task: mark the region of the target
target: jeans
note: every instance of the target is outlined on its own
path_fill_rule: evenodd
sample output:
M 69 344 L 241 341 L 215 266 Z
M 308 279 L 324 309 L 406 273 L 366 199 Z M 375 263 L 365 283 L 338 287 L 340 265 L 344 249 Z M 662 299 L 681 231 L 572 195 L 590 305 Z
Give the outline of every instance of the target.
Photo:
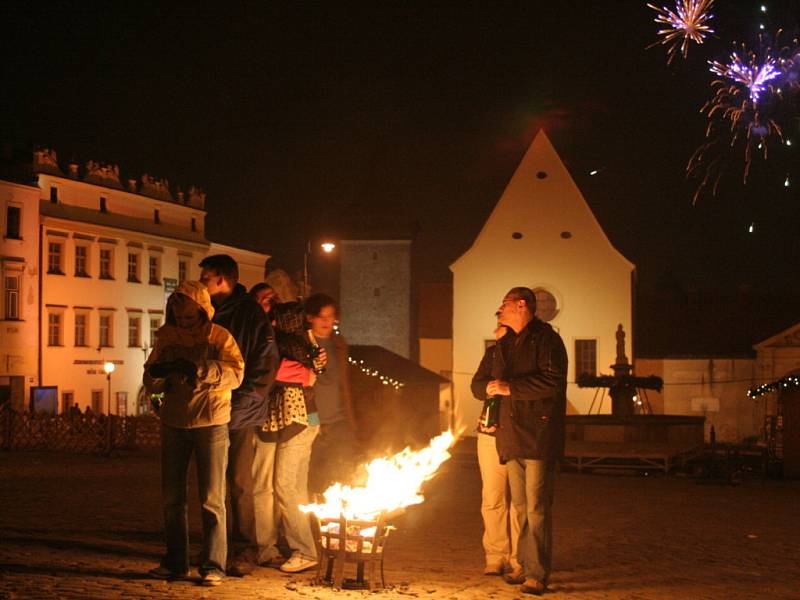
M 319 426 L 309 426 L 286 442 L 278 443 L 275 471 L 275 492 L 278 510 L 286 540 L 293 553 L 299 553 L 306 559 L 317 560 L 316 545 L 310 523 L 310 515 L 299 510 L 299 505 L 308 503 L 308 476 L 312 445 L 319 432 Z
M 502 562 L 510 565 L 515 571 L 520 568 L 517 558 L 517 543 L 519 535 L 519 524 L 514 506 L 511 502 L 507 466 L 500 463 L 496 448 L 496 441 L 494 436 L 478 433 L 477 438 L 477 453 L 482 482 L 481 511 L 484 524 L 484 532 L 482 540 L 487 566 Z
M 345 420 L 329 424 L 322 424 L 312 448 L 308 490 L 313 493 L 322 493 L 334 482 L 348 483 L 353 475 L 357 459 L 358 449 L 354 432 L 349 422 Z
M 277 555 L 277 529 L 275 516 L 273 483 L 276 443 L 262 441 L 256 433 L 257 428 L 253 426 L 230 431 L 231 444 L 229 453 L 228 478 L 231 499 L 232 519 L 232 547 L 237 557 L 258 564 L 266 562 Z
M 518 558 L 523 567 L 526 578 L 533 578 L 546 585 L 551 572 L 552 556 L 552 506 L 554 490 L 555 462 L 541 460 L 513 459 L 508 461 L 507 466 L 512 499 L 519 527 Z
M 192 454 L 195 454 L 203 533 L 203 549 L 200 568 L 201 575 L 213 572 L 224 574 L 227 552 L 225 492 L 225 474 L 228 456 L 228 425 L 219 425 L 189 429 L 174 428 L 161 424 L 161 460 L 162 496 L 167 552 L 160 565 L 177 574 L 187 574 L 189 569 L 188 513 L 187 502 L 188 470 Z

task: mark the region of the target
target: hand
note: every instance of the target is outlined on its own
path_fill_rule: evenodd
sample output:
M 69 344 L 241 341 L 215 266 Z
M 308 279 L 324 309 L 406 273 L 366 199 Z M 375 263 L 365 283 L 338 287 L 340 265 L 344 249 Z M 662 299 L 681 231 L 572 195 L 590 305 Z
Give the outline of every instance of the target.
M 487 385 L 486 389 L 487 395 L 492 396 L 510 396 L 510 385 L 507 381 L 501 380 L 491 380 Z

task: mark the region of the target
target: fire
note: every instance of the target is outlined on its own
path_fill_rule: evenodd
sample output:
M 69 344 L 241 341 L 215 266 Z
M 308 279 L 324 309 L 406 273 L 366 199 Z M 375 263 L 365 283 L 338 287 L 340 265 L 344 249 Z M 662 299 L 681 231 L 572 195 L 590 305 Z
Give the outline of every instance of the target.
M 363 486 L 353 487 L 336 483 L 330 486 L 324 494 L 325 502 L 321 504 L 300 505 L 300 509 L 305 512 L 313 512 L 319 519 L 344 517 L 349 520 L 353 519 L 367 521 L 376 519 L 379 514 L 386 512 L 390 513 L 411 505 L 421 503 L 424 499 L 420 492 L 421 485 L 432 477 L 441 465 L 450 458 L 449 449 L 457 439 L 450 430 L 432 439 L 429 446 L 415 453 L 408 448 L 391 457 L 375 459 L 365 466 L 369 477 Z

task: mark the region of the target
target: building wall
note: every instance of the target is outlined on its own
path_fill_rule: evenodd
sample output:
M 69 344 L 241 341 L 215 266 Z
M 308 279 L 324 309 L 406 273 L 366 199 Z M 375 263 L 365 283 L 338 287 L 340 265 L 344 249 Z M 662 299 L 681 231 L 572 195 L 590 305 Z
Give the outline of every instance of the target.
M 708 441 L 710 428 L 714 426 L 717 442 L 738 442 L 745 438 L 761 434 L 764 414 L 764 403 L 747 398 L 746 393 L 758 380 L 755 360 L 744 358 L 689 358 L 685 359 L 641 358 L 635 361 L 636 374 L 640 376 L 659 375 L 664 381 L 663 392 L 647 391 L 647 396 L 655 414 L 706 416 L 705 434 Z
M 141 394 L 143 365 L 153 345 L 152 332 L 163 323 L 166 299 L 181 279 L 199 279 L 199 262 L 210 253 L 228 253 L 240 263 L 240 280 L 248 287 L 262 279 L 268 256 L 228 246 L 209 244 L 202 235 L 205 213 L 196 207 L 156 200 L 139 195 L 51 175 L 40 175 L 37 206 L 41 206 L 42 264 L 42 328 L 38 344 L 42 353 L 41 385 L 58 387 L 60 411 L 76 402 L 81 409 L 91 406 L 103 412 L 136 414 L 137 398 Z M 100 211 L 99 198 L 106 197 L 106 210 L 119 227 L 72 219 L 52 216 L 50 187 L 58 188 L 58 204 Z M 101 250 L 111 251 L 111 278 L 100 277 Z M 164 235 L 155 235 L 144 226 L 137 229 L 136 223 L 154 224 L 154 207 L 159 207 L 159 225 L 163 226 Z M 60 246 L 60 273 L 50 272 L 51 242 Z M 104 315 L 110 317 L 111 335 L 108 345 L 101 343 L 101 319 Z M 138 256 L 137 280 L 129 280 L 129 258 L 131 254 Z M 111 376 L 110 403 L 108 381 L 102 367 L 107 360 L 115 363 L 116 369 Z M 77 247 L 86 249 L 85 274 L 78 273 Z M 80 341 L 77 324 L 79 319 L 85 319 L 85 337 Z M 150 258 L 156 259 L 155 278 L 150 277 Z
M 505 293 L 514 286 L 546 289 L 555 298 L 558 314 L 549 322 L 560 334 L 565 344 L 570 364 L 568 374 L 568 413 L 587 413 L 595 391 L 575 386 L 575 342 L 579 339 L 596 340 L 596 373 L 609 373 L 616 358 L 616 328 L 620 323 L 628 334 L 628 355 L 630 359 L 631 307 L 631 274 L 634 267 L 611 245 L 560 159 L 544 134 L 540 131 L 472 247 L 451 266 L 454 278 L 453 361 L 456 412 L 459 422 L 472 430 L 481 406 L 472 396 L 469 384 L 484 352 L 486 340 L 491 340 L 496 321 L 494 316 Z
M 341 244 L 340 311 L 341 329 L 350 344 L 379 345 L 406 358 L 410 355 L 410 295 L 411 285 L 410 240 L 343 240 Z
M 39 318 L 38 256 L 39 236 L 39 189 L 0 180 L 0 228 L 2 232 L 0 239 L 0 265 L 2 269 L 2 295 L 0 299 L 0 391 L 0 404 L 6 398 L 14 409 L 19 410 L 27 407 L 30 386 L 38 384 L 38 346 L 37 342 Z M 19 214 L 19 229 L 14 225 Z

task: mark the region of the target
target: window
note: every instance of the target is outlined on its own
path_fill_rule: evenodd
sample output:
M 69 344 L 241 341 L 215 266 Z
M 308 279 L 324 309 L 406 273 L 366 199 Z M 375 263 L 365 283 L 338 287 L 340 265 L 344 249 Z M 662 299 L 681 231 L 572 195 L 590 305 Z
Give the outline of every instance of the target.
M 10 320 L 16 320 L 20 318 L 19 310 L 20 306 L 19 300 L 20 294 L 20 275 L 5 275 L 4 280 L 5 310 L 5 319 Z
M 79 347 L 88 346 L 87 334 L 88 326 L 88 316 L 85 312 L 75 313 L 75 319 L 74 324 L 75 328 L 74 333 L 74 345 Z
M 129 315 L 128 322 L 128 347 L 141 347 L 141 317 L 138 315 Z
M 51 186 L 50 189 L 50 202 L 54 204 L 58 204 L 58 191 L 57 187 Z
M 62 312 L 48 312 L 48 346 L 62 346 Z
M 154 209 L 154 223 L 156 224 L 160 224 L 160 214 L 158 209 Z
M 99 209 L 101 213 L 106 213 L 107 211 L 107 205 L 106 198 L 104 197 L 100 197 L 100 202 Z
M 152 254 L 149 258 L 149 283 L 151 284 L 160 285 L 160 261 L 158 256 L 152 256 Z
M 150 346 L 153 347 L 155 343 L 156 335 L 156 331 L 161 327 L 161 321 L 160 317 L 150 316 L 150 330 L 149 334 Z
M 99 390 L 92 390 L 91 395 L 91 403 L 92 411 L 98 414 L 103 414 L 103 390 L 101 389 Z
M 112 347 L 113 340 L 112 323 L 112 319 L 113 315 L 109 313 L 100 314 L 99 321 L 99 347 Z
M 132 252 L 128 254 L 128 275 L 127 279 L 129 282 L 133 282 L 140 283 L 139 268 L 139 253 Z
M 555 296 L 550 292 L 543 288 L 537 288 L 533 290 L 536 298 L 536 317 L 543 321 L 548 322 L 554 319 L 558 315 L 559 310 Z
M 179 282 L 184 282 L 187 278 L 187 274 L 188 266 L 187 261 L 183 260 L 179 260 L 178 266 L 179 270 L 178 277 Z
M 191 220 L 191 231 L 195 232 L 196 230 L 196 218 L 192 217 Z
M 85 245 L 76 245 L 75 250 L 75 277 L 88 277 L 88 247 Z
M 21 206 L 10 205 L 7 207 L 6 224 L 6 238 L 13 239 L 21 239 Z
M 582 375 L 596 375 L 596 340 L 592 339 L 577 339 L 575 342 L 575 370 L 576 378 Z
M 63 247 L 63 243 L 56 241 L 48 241 L 48 273 L 53 274 L 64 274 L 62 269 Z
M 74 392 L 70 391 L 62 391 L 61 406 L 61 414 L 68 414 L 74 403 Z
M 113 252 L 111 248 L 100 248 L 100 264 L 99 277 L 102 279 L 113 279 L 112 260 L 113 262 Z
M 127 391 L 120 391 L 115 393 L 117 409 L 116 407 L 116 414 L 123 417 L 127 415 Z

